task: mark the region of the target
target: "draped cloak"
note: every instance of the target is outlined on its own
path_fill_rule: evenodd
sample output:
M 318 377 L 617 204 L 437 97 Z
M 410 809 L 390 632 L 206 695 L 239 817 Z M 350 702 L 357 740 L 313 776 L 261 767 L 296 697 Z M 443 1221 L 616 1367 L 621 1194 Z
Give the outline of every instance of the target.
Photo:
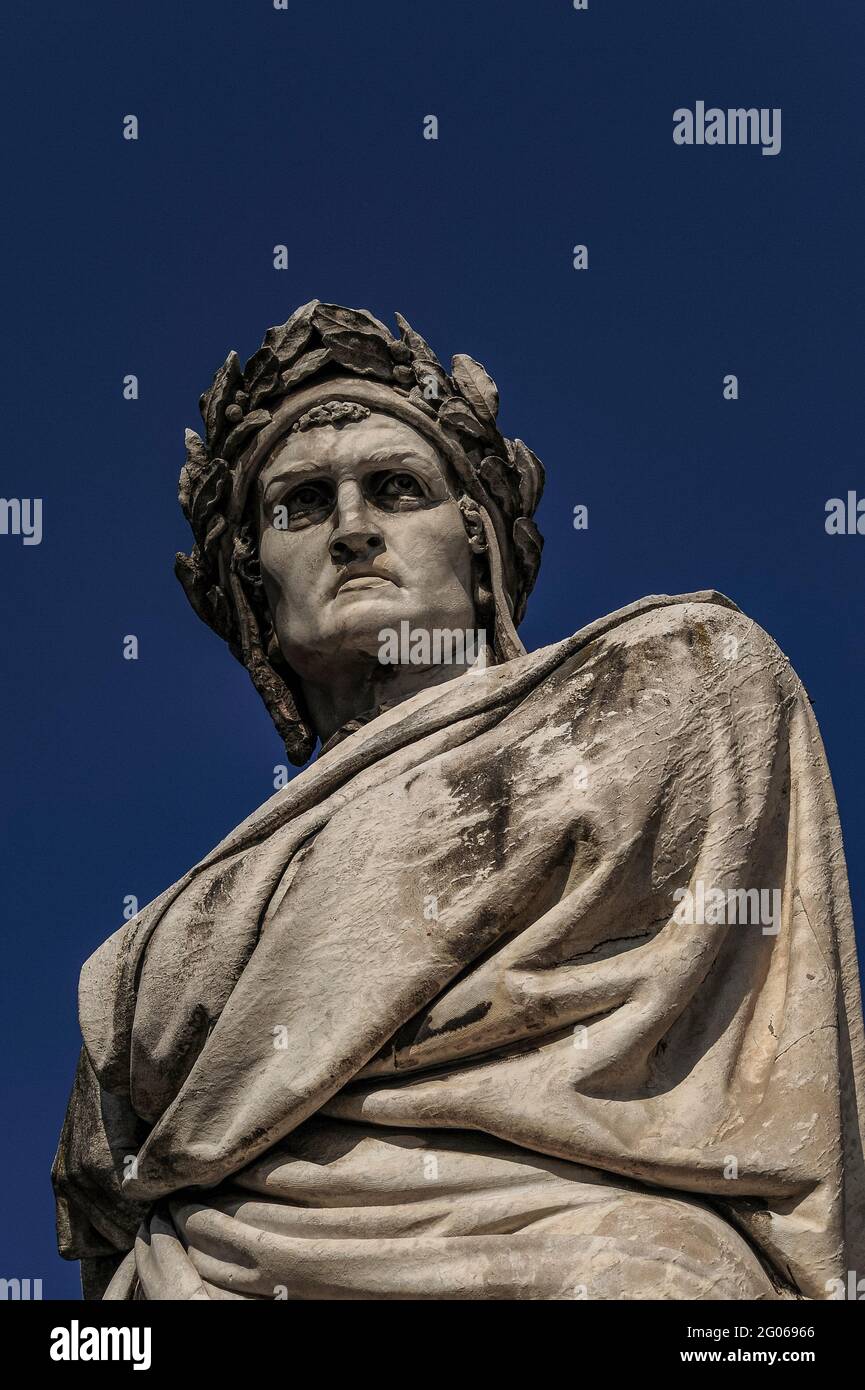
M 106 1298 L 829 1298 L 865 1260 L 862 1016 L 843 849 L 829 773 L 808 696 L 772 639 L 721 595 L 645 598 L 550 647 L 424 691 L 370 721 L 280 789 L 191 871 L 109 939 L 84 966 L 79 990 L 83 1049 L 54 1169 L 61 1253 L 117 1267 Z

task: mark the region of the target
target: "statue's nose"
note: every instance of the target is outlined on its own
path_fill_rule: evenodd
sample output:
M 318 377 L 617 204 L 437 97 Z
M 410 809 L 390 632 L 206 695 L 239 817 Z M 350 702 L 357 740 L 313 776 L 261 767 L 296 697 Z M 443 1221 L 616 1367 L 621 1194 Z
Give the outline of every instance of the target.
M 385 549 L 385 541 L 359 485 L 353 480 L 341 483 L 338 491 L 335 528 L 329 541 L 329 552 L 335 564 L 344 565 L 357 561 L 371 560 Z

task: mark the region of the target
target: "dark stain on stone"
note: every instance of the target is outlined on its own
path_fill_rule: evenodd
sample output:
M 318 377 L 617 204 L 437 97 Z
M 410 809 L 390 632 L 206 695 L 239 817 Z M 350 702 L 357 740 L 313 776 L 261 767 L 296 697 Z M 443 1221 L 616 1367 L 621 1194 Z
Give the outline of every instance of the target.
M 452 789 L 457 795 L 467 794 L 472 810 L 481 810 L 485 813 L 481 826 L 473 828 L 466 844 L 466 850 L 476 853 L 487 848 L 483 842 L 479 845 L 476 839 L 479 829 L 489 830 L 492 839 L 491 854 L 495 868 L 504 868 L 507 855 L 508 830 L 510 819 L 510 784 L 500 757 L 494 757 L 488 763 L 482 764 L 474 770 L 470 780 L 457 779 Z
M 235 879 L 241 866 L 242 861 L 239 857 L 225 869 L 216 875 L 207 889 L 203 901 L 205 911 L 212 913 L 215 909 L 231 900 L 231 891 Z
M 693 623 L 693 626 L 688 630 L 687 637 L 690 646 L 699 648 L 703 655 L 710 657 L 712 656 L 712 642 L 704 623 Z
M 492 1006 L 491 1001 L 482 1002 L 468 1010 L 461 1016 L 448 1020 L 439 1028 L 435 1028 L 427 1023 L 422 1024 L 413 1040 L 417 1044 L 427 1039 L 456 1031 L 471 1024 L 478 1022 L 486 1016 Z

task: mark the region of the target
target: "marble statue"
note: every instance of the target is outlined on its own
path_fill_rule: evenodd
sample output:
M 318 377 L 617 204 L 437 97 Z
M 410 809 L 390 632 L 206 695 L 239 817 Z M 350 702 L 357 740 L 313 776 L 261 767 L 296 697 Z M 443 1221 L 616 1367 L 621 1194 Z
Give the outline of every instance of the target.
M 825 1299 L 865 1261 L 862 1014 L 843 849 L 831 781 L 809 700 L 782 652 L 732 601 L 713 591 L 644 598 L 541 650 L 526 654 L 517 633 L 540 563 L 541 539 L 533 520 L 544 472 L 530 449 L 499 434 L 497 388 L 479 363 L 459 354 L 447 374 L 423 339 L 398 315 L 398 337 L 369 313 L 313 301 L 271 330 L 244 368 L 232 352 L 202 399 L 205 439 L 189 431 L 179 496 L 196 542 L 176 568 L 191 604 L 248 670 L 295 765 L 309 764 L 177 882 L 106 941 L 82 969 L 79 1010 L 84 1043 L 53 1173 L 61 1253 L 81 1261 L 85 1297 L 110 1300 L 631 1299 Z

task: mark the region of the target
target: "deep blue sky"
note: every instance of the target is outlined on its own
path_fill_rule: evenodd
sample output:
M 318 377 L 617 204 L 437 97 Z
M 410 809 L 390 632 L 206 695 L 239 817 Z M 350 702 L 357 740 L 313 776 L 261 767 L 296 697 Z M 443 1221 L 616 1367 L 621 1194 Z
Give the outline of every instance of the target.
M 4 9 L 3 131 L 6 160 L 3 495 L 44 498 L 44 541 L 36 548 L 0 535 L 5 724 L 3 1013 L 4 1223 L 0 1276 L 43 1277 L 45 1297 L 78 1296 L 77 1269 L 55 1256 L 49 1170 L 77 1055 L 76 982 L 81 963 L 120 922 L 124 895 L 150 900 L 268 795 L 282 748 L 244 672 L 193 615 L 172 573 L 173 553 L 189 539 L 175 499 L 184 425 L 198 426 L 197 399 L 231 346 L 248 357 L 267 328 L 313 297 L 406 316 L 442 356 L 464 351 L 483 361 L 501 388 L 503 432 L 523 437 L 547 464 L 544 567 L 521 634 L 529 647 L 545 644 L 646 593 L 716 587 L 736 599 L 787 651 L 815 702 L 837 788 L 859 921 L 865 921 L 861 852 L 865 798 L 862 726 L 865 538 L 825 535 L 825 500 L 865 486 L 863 465 L 862 124 L 861 73 L 865 18 L 861 0 L 594 1 L 579 14 L 568 0 L 442 0 L 434 6 L 397 0 L 295 0 L 281 13 L 267 0 L 89 0 L 85 6 L 49 1 Z M 720 106 L 782 107 L 782 153 L 770 159 L 754 148 L 676 148 L 672 111 L 701 99 Z M 139 375 L 140 401 L 122 401 L 122 376 Z M 588 243 L 590 270 L 574 272 L 570 248 Z M 120 138 L 126 113 L 140 117 L 138 143 Z M 273 244 L 289 245 L 290 270 L 272 269 Z M 739 375 L 740 400 L 722 399 L 722 376 Z M 589 531 L 572 530 L 572 508 L 590 506 Z M 126 633 L 140 637 L 140 660 L 121 659 Z M 439 142 L 422 139 L 422 119 L 439 116 Z

